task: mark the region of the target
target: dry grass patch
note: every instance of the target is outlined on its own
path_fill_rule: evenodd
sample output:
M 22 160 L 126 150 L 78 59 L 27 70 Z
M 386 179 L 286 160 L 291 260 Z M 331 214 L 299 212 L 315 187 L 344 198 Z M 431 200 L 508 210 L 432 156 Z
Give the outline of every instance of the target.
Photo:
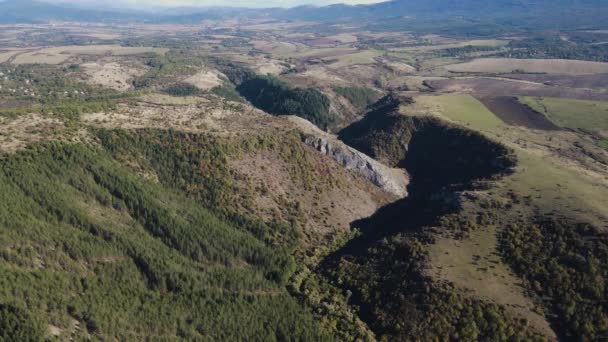
M 81 115 L 81 119 L 84 123 L 95 127 L 132 129 L 143 128 L 173 129 L 188 132 L 204 132 L 224 136 L 234 136 L 248 132 L 274 132 L 284 126 L 284 120 L 270 115 L 244 104 L 227 101 L 213 95 L 194 97 L 175 97 L 167 95 L 149 94 L 120 105 L 116 111 L 105 113 L 90 113 Z
M 0 52 L 0 63 L 4 63 L 8 62 L 13 58 L 19 54 L 20 54 L 31 50 L 29 49 L 17 49 L 10 48 L 6 49 L 2 49 Z
M 274 46 L 274 44 L 270 41 L 261 40 L 257 40 L 252 42 L 255 49 L 266 52 L 271 52 Z
M 240 176 L 234 177 L 244 183 L 243 193 L 249 188 L 264 189 L 253 193 L 253 209 L 256 214 L 268 220 L 274 219 L 285 220 L 284 213 L 289 204 L 294 201 L 298 202 L 305 219 L 304 232 L 306 236 L 330 237 L 338 231 L 348 231 L 350 222 L 372 215 L 377 209 L 393 200 L 394 198 L 360 177 L 344 169 L 337 163 L 307 146 L 303 146 L 306 152 L 301 166 L 314 174 L 324 186 L 310 188 L 302 184 L 302 180 L 293 173 L 293 165 L 278 155 L 277 151 L 263 150 L 250 153 L 229 162 L 230 166 Z
M 289 80 L 289 83 L 297 86 L 330 85 L 344 85 L 349 83 L 347 81 L 332 71 L 321 65 L 314 65 L 306 68 L 305 71 L 298 73 L 291 73 L 281 77 L 284 79 Z
M 215 70 L 203 70 L 192 76 L 184 80 L 184 82 L 192 85 L 202 90 L 209 90 L 217 86 L 219 86 L 223 83 L 222 79 L 226 77 L 221 74 L 221 73 Z
M 89 83 L 120 91 L 125 91 L 131 89 L 133 87 L 130 81 L 134 77 L 143 75 L 146 71 L 142 68 L 129 67 L 115 62 L 101 62 L 97 63 L 93 62 L 94 63 L 86 63 L 81 65 L 84 71 L 89 77 L 87 80 Z
M 259 74 L 266 75 L 266 74 L 277 75 L 281 73 L 287 69 L 286 63 L 280 61 L 275 59 L 268 58 L 252 57 L 245 54 L 228 53 L 226 54 L 221 54 L 219 55 L 234 62 L 246 64 L 252 70 Z
M 353 65 L 357 65 L 372 64 L 377 62 L 375 58 L 384 55 L 384 51 L 378 50 L 368 50 L 360 52 L 351 54 L 342 55 L 334 57 L 327 57 L 323 59 L 327 61 L 336 60 L 338 61 L 329 64 L 329 68 L 336 69 L 341 68 L 347 66 Z
M 384 61 L 383 64 L 390 69 L 395 72 L 400 73 L 412 73 L 416 71 L 416 68 L 408 64 L 400 62 L 388 61 Z
M 169 50 L 165 48 L 137 47 L 125 47 L 117 45 L 92 45 L 90 46 L 70 46 L 46 48 L 36 50 L 16 56 L 13 61 L 14 64 L 61 64 L 73 56 L 82 55 L 86 55 L 101 56 L 105 55 L 124 56 L 148 53 L 153 53 L 164 54 Z
M 556 336 L 545 317 L 535 311 L 535 306 L 531 299 L 526 296 L 520 281 L 502 261 L 497 249 L 497 236 L 496 227 L 488 226 L 476 230 L 463 239 L 456 240 L 450 237 L 439 237 L 434 244 L 430 246 L 428 267 L 426 272 L 437 281 L 449 281 L 465 293 L 477 298 L 485 299 L 505 307 L 510 314 L 516 318 L 525 318 L 533 329 L 555 341 Z
M 54 118 L 47 117 L 32 113 L 32 114 L 23 115 L 16 118 L 0 118 L 0 153 L 13 153 L 33 143 L 52 140 L 61 137 L 65 130 L 65 125 L 61 120 Z

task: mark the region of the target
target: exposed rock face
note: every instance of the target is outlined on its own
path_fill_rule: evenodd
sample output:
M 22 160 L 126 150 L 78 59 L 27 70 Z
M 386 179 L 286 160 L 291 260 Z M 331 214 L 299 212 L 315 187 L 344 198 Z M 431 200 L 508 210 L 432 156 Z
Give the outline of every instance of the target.
M 376 161 L 364 154 L 356 150 L 345 145 L 337 140 L 331 141 L 326 138 L 312 135 L 305 135 L 302 141 L 335 160 L 347 169 L 352 170 L 360 174 L 370 181 L 384 190 L 401 197 L 407 196 L 407 185 L 409 180 L 406 175 L 402 170 L 392 169 Z
M 407 186 L 409 183 L 409 178 L 405 171 L 401 169 L 391 168 L 348 146 L 332 135 L 322 131 L 317 128 L 309 122 L 303 119 L 295 117 L 290 117 L 291 121 L 297 124 L 298 128 L 303 132 L 303 142 L 313 147 L 323 154 L 327 155 L 348 169 L 360 174 L 377 186 L 390 193 L 403 197 L 407 197 Z

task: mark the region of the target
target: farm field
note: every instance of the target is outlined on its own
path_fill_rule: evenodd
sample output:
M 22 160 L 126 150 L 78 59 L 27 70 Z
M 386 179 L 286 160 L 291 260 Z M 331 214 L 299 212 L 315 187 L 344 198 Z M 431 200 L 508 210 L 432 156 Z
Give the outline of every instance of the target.
M 445 69 L 451 72 L 466 73 L 511 73 L 516 72 L 562 74 L 576 75 L 581 74 L 608 73 L 608 63 L 585 61 L 550 59 L 520 59 L 498 58 L 481 58 L 468 62 L 445 66 Z
M 400 48 L 391 49 L 391 51 L 400 52 L 429 52 L 439 50 L 448 49 L 461 48 L 469 46 L 478 47 L 499 47 L 504 46 L 509 42 L 506 40 L 489 39 L 485 40 L 474 40 L 464 41 L 453 43 L 441 44 L 422 44 L 419 46 L 415 46 Z
M 368 51 L 359 52 L 351 54 L 348 54 L 324 57 L 324 60 L 330 63 L 329 68 L 336 69 L 352 65 L 359 65 L 372 64 L 376 63 L 375 57 L 383 56 L 384 52 L 379 50 L 366 50 Z
M 434 79 L 429 77 L 427 84 L 437 91 L 444 92 L 468 93 L 480 98 L 499 96 L 533 96 L 546 97 L 569 98 L 584 100 L 591 100 L 608 101 L 608 93 L 602 89 L 595 89 L 561 86 L 553 86 L 538 82 L 505 78 L 482 76 L 477 77 L 466 77 Z
M 445 116 L 449 119 L 477 129 L 488 130 L 496 130 L 505 128 L 505 123 L 501 120 L 478 100 L 472 96 L 465 94 L 446 94 L 448 95 L 430 96 L 420 96 L 416 97 L 416 112 L 420 112 L 429 111 L 433 113 L 438 113 Z M 402 110 L 407 113 L 408 106 L 405 106 Z
M 117 45 L 94 45 L 92 46 L 69 46 L 57 47 L 38 49 L 34 51 L 22 53 L 15 56 L 12 62 L 14 64 L 60 64 L 66 61 L 73 56 L 85 55 L 98 56 L 112 55 L 117 56 L 124 56 L 148 53 L 154 53 L 163 54 L 169 50 L 164 48 L 130 47 L 125 47 Z
M 603 138 L 608 138 L 608 102 L 592 101 L 588 101 L 560 98 L 538 97 L 522 97 L 518 100 L 538 112 L 543 114 L 556 125 L 560 127 L 574 129 L 579 129 L 600 134 Z
M 499 97 L 485 98 L 481 99 L 481 102 L 491 111 L 502 119 L 506 123 L 513 125 L 518 125 L 527 127 L 532 129 L 545 130 L 556 130 L 560 128 L 557 126 L 544 115 L 537 111 L 519 102 L 516 97 L 500 96 Z
M 519 165 L 515 173 L 504 179 L 505 184 L 502 190 L 515 189 L 522 194 L 538 196 L 539 208 L 545 211 L 550 211 L 557 206 L 575 215 L 580 211 L 585 212 L 591 220 L 590 208 L 599 222 L 604 222 L 606 216 L 603 206 L 602 194 L 608 189 L 608 179 L 595 172 L 589 173 L 583 172 L 580 164 L 569 162 L 567 156 L 572 145 L 567 141 L 574 137 L 569 133 L 565 132 L 529 130 L 531 123 L 516 126 L 506 123 L 488 109 L 483 103 L 468 95 L 443 95 L 439 96 L 419 96 L 411 109 L 407 106 L 401 108 L 402 113 L 426 113 L 443 116 L 449 119 L 485 133 L 494 139 L 501 141 L 514 148 L 518 155 Z M 542 145 L 552 141 L 554 146 L 548 147 Z M 575 138 L 579 144 L 586 139 Z M 579 172 L 581 177 L 574 177 Z M 608 227 L 605 222 L 600 225 Z

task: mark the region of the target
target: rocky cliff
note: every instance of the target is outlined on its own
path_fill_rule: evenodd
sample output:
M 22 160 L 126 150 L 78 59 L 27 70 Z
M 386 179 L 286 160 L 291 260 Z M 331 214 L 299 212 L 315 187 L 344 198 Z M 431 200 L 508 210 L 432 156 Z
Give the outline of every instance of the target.
M 363 176 L 371 182 L 386 191 L 401 197 L 407 197 L 407 186 L 409 183 L 409 177 L 403 169 L 391 168 L 375 160 L 363 153 L 343 143 L 334 136 L 319 129 L 306 120 L 296 117 L 290 117 L 290 121 L 295 124 L 302 133 L 302 138 L 303 142 L 335 160 L 347 169 L 351 170 Z

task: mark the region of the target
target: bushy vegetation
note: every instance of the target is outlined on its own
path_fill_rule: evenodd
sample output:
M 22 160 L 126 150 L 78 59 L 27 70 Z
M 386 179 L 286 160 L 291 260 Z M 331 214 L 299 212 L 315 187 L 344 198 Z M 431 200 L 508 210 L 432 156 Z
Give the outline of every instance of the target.
M 175 82 L 175 77 L 192 73 L 203 65 L 204 60 L 196 55 L 187 50 L 173 50 L 164 55 L 150 54 L 144 58 L 143 63 L 150 68 L 144 75 L 134 78 L 132 82 L 135 89 L 142 89 L 154 86 L 161 85 L 171 82 Z
M 93 147 L 58 143 L 35 147 L 0 160 L 0 303 L 10 301 L 29 308 L 42 325 L 52 324 L 62 329 L 65 337 L 74 334 L 77 339 L 97 339 L 140 340 L 148 338 L 199 340 L 324 340 L 311 316 L 289 296 L 282 285 L 292 272 L 293 262 L 286 251 L 270 247 L 264 231 L 235 215 L 229 219 L 203 207 L 207 201 L 184 190 L 187 185 L 214 176 L 204 172 L 204 166 L 226 157 L 204 137 L 181 135 L 173 141 L 157 134 L 157 143 L 142 151 L 133 142 L 145 143 L 146 133 L 140 139 L 125 132 L 112 133 L 99 131 L 98 135 L 111 154 Z M 160 184 L 144 180 L 122 164 L 133 165 L 145 160 L 129 159 L 128 151 L 149 153 L 157 158 Z M 209 203 L 217 202 L 222 184 L 220 179 L 216 182 L 202 182 L 198 195 L 210 197 Z M 201 140 L 187 149 L 175 141 Z M 155 132 L 149 132 L 147 138 L 154 137 Z M 195 160 L 187 157 L 200 156 Z
M 132 91 L 120 92 L 82 83 L 73 73 L 78 70 L 77 66 L 72 65 L 65 67 L 60 67 L 52 65 L 34 65 L 32 66 L 0 66 L 0 71 L 7 75 L 0 90 L 0 116 L 11 117 L 16 117 L 24 114 L 37 113 L 61 118 L 68 125 L 77 124 L 80 115 L 85 113 L 106 112 L 115 110 L 119 101 L 141 95 L 145 91 Z M 20 92 L 12 92 L 16 89 L 20 89 Z
M 376 102 L 380 98 L 380 94 L 376 91 L 370 88 L 364 87 L 335 87 L 333 90 L 339 95 L 347 99 L 356 109 L 360 110 L 364 110 L 370 105 Z
M 240 96 L 240 95 L 232 84 L 225 84 L 223 85 L 214 87 L 209 91 L 212 93 L 219 96 L 224 98 L 227 100 L 237 102 L 245 102 L 244 98 Z
M 436 340 L 495 341 L 542 340 L 540 336 L 527 327 L 526 322 L 510 318 L 503 308 L 495 304 L 472 298 L 447 284 L 435 282 L 426 275 L 427 245 L 433 242 L 432 228 L 439 222 L 447 229 L 459 229 L 459 216 L 452 206 L 441 200 L 433 199 L 432 193 L 402 200 L 383 208 L 370 218 L 356 223 L 361 232 L 361 236 L 351 241 L 321 265 L 327 277 L 349 294 L 352 302 L 359 310 L 359 314 L 375 333 L 379 340 L 394 340 L 405 341 L 416 340 L 431 341 Z M 458 219 L 449 221 L 450 216 Z
M 570 59 L 584 60 L 606 62 L 608 61 L 608 44 L 594 44 L 574 43 L 564 40 L 558 35 L 541 35 L 541 36 L 519 40 L 513 40 L 507 46 L 511 49 L 507 52 L 504 52 L 499 55 L 515 58 L 547 58 Z
M 203 92 L 200 89 L 193 85 L 186 83 L 177 83 L 162 89 L 163 92 L 169 95 L 176 96 L 194 96 L 199 95 Z
M 60 101 L 50 104 L 16 108 L 6 109 L 0 109 L 0 116 L 15 117 L 24 114 L 32 113 L 49 114 L 55 115 L 70 120 L 76 120 L 80 114 L 100 112 L 107 112 L 116 109 L 116 102 L 109 100 L 87 101 L 75 100 L 70 101 Z
M 17 306 L 6 304 L 0 304 L 0 341 L 5 342 L 17 341 L 32 342 L 43 341 L 44 335 L 44 329 L 38 320 L 35 320 L 30 313 L 25 309 Z
M 322 129 L 326 129 L 335 121 L 335 117 L 330 111 L 330 102 L 328 98 L 317 89 L 309 88 L 292 88 L 282 81 L 271 76 L 257 76 L 244 81 L 237 87 L 237 91 L 255 106 L 269 113 L 277 115 L 296 115 L 304 118 L 310 121 Z
M 493 55 L 496 50 L 500 49 L 495 46 L 479 46 L 467 45 L 467 46 L 442 49 L 434 51 L 432 54 L 437 57 L 466 57 L 474 53 L 485 52 L 489 55 Z
M 233 84 L 237 86 L 244 82 L 257 76 L 253 71 L 245 67 L 235 63 L 221 59 L 217 58 L 213 59 L 213 61 L 216 66 Z
M 340 137 L 353 146 L 394 166 L 405 167 L 412 176 L 409 197 L 382 208 L 371 217 L 354 223 L 360 231 L 360 237 L 350 241 L 323 264 L 322 269 L 334 284 L 351 294 L 350 299 L 359 310 L 359 315 L 372 329 L 380 340 L 471 340 L 495 341 L 542 340 L 541 336 L 528 327 L 524 320 L 514 319 L 501 306 L 465 295 L 448 283 L 438 283 L 427 275 L 428 245 L 433 243 L 437 229 L 444 229 L 460 235 L 477 225 L 461 215 L 457 191 L 477 189 L 477 182 L 502 175 L 515 165 L 515 159 L 507 148 L 486 138 L 480 134 L 427 117 L 409 117 L 397 112 L 401 103 L 410 101 L 389 96 L 378 101 L 364 119 L 340 132 Z
M 112 90 L 90 85 L 82 82 L 78 77 L 74 66 L 61 67 L 53 65 L 32 65 L 24 66 L 0 65 L 0 73 L 4 74 L 0 91 L 0 108 L 8 109 L 44 106 L 56 106 L 64 103 L 87 102 L 97 102 L 129 96 L 129 93 L 122 93 Z
M 564 219 L 547 219 L 536 222 L 512 224 L 504 232 L 501 239 L 501 247 L 504 257 L 516 273 L 523 278 L 526 288 L 545 304 L 549 312 L 548 316 L 558 334 L 565 340 L 591 341 L 603 339 L 608 332 L 608 311 L 606 285 L 608 274 L 608 266 L 605 261 L 608 257 L 608 237 L 591 226 Z
M 323 322 L 322 327 L 333 335 L 348 340 L 367 336 L 358 325 L 357 321 L 340 290 L 330 285 L 324 277 L 315 271 L 318 262 L 328 251 L 330 241 L 316 241 L 313 255 L 309 242 L 302 241 L 300 228 L 305 222 L 297 198 L 286 198 L 278 219 L 265 223 L 250 213 L 255 205 L 248 203 L 252 191 L 268 191 L 261 189 L 248 189 L 238 185 L 232 180 L 238 175 L 232 174 L 227 164 L 230 159 L 238 159 L 242 153 L 266 151 L 277 155 L 289 165 L 289 174 L 293 182 L 304 189 L 315 189 L 320 193 L 336 184 L 326 183 L 326 177 L 318 177 L 314 171 L 315 163 L 310 165 L 307 148 L 301 144 L 299 134 L 276 135 L 245 138 L 239 142 L 229 142 L 203 135 L 147 130 L 141 130 L 134 134 L 122 131 L 102 131 L 97 133 L 103 145 L 119 160 L 130 160 L 129 164 L 144 165 L 155 173 L 160 182 L 172 188 L 180 189 L 222 218 L 237 227 L 249 232 L 274 248 L 276 254 L 293 255 L 297 263 L 288 265 L 289 272 L 283 272 L 282 282 L 295 270 L 287 285 L 291 293 L 314 310 L 315 317 Z M 338 233 L 332 239 L 332 244 L 338 244 L 341 240 Z M 307 232 L 307 239 L 312 239 L 314 234 Z
M 264 148 L 265 146 L 278 144 L 278 141 L 257 140 L 247 141 L 241 146 L 226 143 L 207 135 L 188 134 L 171 131 L 141 130 L 134 134 L 122 130 L 112 131 L 99 130 L 97 134 L 102 144 L 118 159 L 134 159 L 152 169 L 162 183 L 169 187 L 180 189 L 199 202 L 233 224 L 249 231 L 263 241 L 278 248 L 287 255 L 289 250 L 295 243 L 300 233 L 297 229 L 297 224 L 287 227 L 277 222 L 271 226 L 254 217 L 243 215 L 236 205 L 240 189 L 233 183 L 228 163 L 229 158 L 249 149 Z M 292 144 L 284 144 L 282 148 L 289 149 Z M 294 166 L 298 166 L 298 161 L 293 159 Z M 308 178 L 304 173 L 301 177 Z

